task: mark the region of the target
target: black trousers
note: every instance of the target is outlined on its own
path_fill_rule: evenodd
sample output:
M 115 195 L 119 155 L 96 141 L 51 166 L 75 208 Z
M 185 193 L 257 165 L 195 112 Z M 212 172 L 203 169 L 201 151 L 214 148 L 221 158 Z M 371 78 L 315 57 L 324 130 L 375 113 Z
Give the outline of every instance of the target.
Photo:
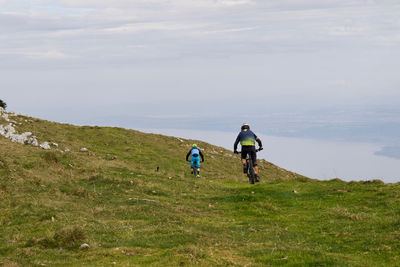
M 241 158 L 244 159 L 248 158 L 247 157 L 248 154 L 250 159 L 251 158 L 254 166 L 257 166 L 257 159 L 255 146 L 242 146 L 241 154 Z

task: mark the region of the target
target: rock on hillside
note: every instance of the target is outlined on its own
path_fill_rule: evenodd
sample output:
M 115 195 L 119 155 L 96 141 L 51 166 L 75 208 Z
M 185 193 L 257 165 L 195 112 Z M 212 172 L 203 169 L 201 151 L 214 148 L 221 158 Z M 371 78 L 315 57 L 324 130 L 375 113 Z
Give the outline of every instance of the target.
M 38 147 L 39 143 L 36 137 L 32 135 L 32 132 L 25 132 L 19 135 L 14 127 L 14 125 L 17 123 L 9 118 L 16 115 L 15 114 L 11 112 L 7 112 L 2 108 L 0 106 L 0 117 L 4 119 L 4 120 L 10 124 L 6 125 L 0 125 L 0 135 L 11 140 L 13 142 L 23 144 L 27 143 Z
M 36 136 L 34 136 L 32 132 L 26 132 L 19 134 L 15 128 L 18 123 L 10 118 L 18 115 L 13 112 L 5 112 L 4 108 L 0 107 L 0 117 L 9 124 L 5 124 L 7 125 L 0 124 L 0 135 L 14 142 L 22 144 L 28 144 L 34 146 L 39 147 L 46 150 L 51 149 L 49 142 L 44 142 L 39 144 L 39 142 Z M 56 147 L 58 147 L 58 144 L 52 143 Z

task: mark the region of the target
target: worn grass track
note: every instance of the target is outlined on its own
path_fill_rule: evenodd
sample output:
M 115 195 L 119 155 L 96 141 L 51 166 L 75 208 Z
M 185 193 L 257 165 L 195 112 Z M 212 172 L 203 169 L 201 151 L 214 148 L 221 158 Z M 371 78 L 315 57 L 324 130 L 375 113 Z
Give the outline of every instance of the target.
M 379 182 L 344 182 L 338 179 L 327 181 L 312 180 L 284 170 L 265 161 L 260 162 L 262 183 L 250 186 L 241 171 L 239 158 L 223 148 L 196 141 L 203 150 L 206 158 L 200 178 L 196 179 L 188 173 L 188 164 L 183 160 L 193 141 L 117 128 L 101 127 L 78 127 L 19 116 L 12 119 L 23 123 L 17 127 L 19 132 L 32 131 L 40 140 L 57 142 L 60 149 L 69 148 L 72 152 L 45 151 L 35 147 L 13 143 L 0 137 L 0 265 L 9 266 L 111 266 L 191 266 L 195 265 L 208 266 L 396 266 L 400 265 L 400 208 L 399 185 Z M 91 245 L 86 251 L 78 248 L 83 242 Z M 87 147 L 90 152 L 79 152 L 80 147 Z M 158 165 L 160 172 L 154 171 Z

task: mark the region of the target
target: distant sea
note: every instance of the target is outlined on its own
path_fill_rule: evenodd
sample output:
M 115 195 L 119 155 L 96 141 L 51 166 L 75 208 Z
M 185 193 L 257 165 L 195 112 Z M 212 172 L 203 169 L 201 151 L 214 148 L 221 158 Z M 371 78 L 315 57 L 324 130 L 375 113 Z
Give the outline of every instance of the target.
M 269 136 L 255 133 L 260 137 L 263 142 L 264 150 L 259 153 L 258 156 L 283 168 L 306 176 L 312 178 L 323 180 L 335 178 L 339 178 L 346 181 L 354 181 L 378 179 L 388 183 L 392 183 L 400 181 L 400 159 L 386 157 L 378 155 L 382 148 L 379 144 L 373 143 L 369 143 L 330 141 L 326 141 L 303 138 L 281 137 Z M 232 150 L 238 132 L 206 131 L 174 129 L 137 129 L 148 133 L 154 133 L 191 139 L 200 140 Z

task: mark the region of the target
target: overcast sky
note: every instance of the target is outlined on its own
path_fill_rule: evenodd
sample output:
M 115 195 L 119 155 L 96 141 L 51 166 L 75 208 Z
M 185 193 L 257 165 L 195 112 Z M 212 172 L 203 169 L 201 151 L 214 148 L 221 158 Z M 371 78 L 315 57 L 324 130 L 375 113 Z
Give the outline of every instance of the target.
M 157 0 L 47 0 L 36 1 L 0 0 L 0 98 L 6 101 L 11 109 L 33 115 L 47 113 L 49 118 L 57 120 L 57 115 L 64 120 L 72 109 L 85 111 L 84 116 L 97 116 L 102 107 L 113 107 L 121 113 L 141 112 L 145 114 L 171 116 L 194 113 L 199 109 L 205 113 L 228 114 L 235 109 L 250 113 L 252 104 L 273 108 L 288 108 L 350 104 L 400 104 L 400 0 Z

